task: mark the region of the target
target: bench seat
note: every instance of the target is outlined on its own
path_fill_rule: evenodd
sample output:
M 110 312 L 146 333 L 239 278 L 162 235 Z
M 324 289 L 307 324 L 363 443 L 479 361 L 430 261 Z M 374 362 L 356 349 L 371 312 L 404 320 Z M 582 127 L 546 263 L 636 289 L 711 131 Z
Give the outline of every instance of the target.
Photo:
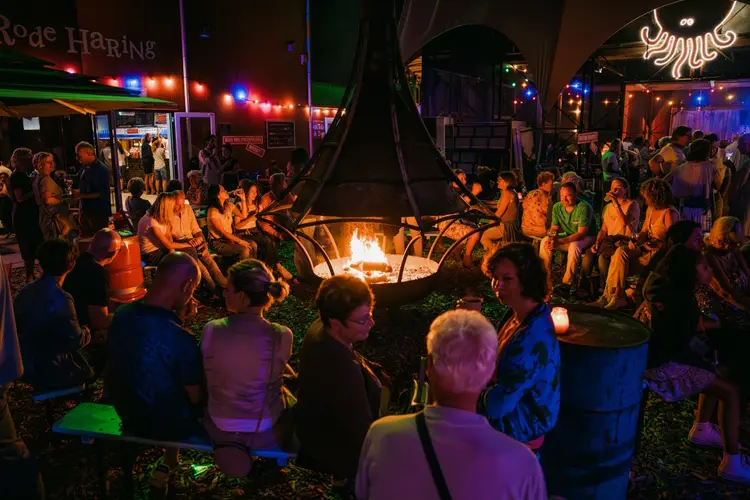
M 70 387 L 66 388 L 56 389 L 44 392 L 36 392 L 32 393 L 32 399 L 35 401 L 43 401 L 57 398 L 81 393 L 86 389 L 84 385 L 79 386 Z
M 156 440 L 140 437 L 123 431 L 120 419 L 113 406 L 93 403 L 81 403 L 65 415 L 53 425 L 53 432 L 65 435 L 120 441 L 165 448 L 191 449 L 206 452 L 213 452 L 213 445 L 207 437 L 196 437 L 183 441 L 168 441 Z M 280 466 L 285 466 L 290 458 L 296 458 L 296 453 L 283 450 L 277 448 L 268 450 L 252 450 L 251 456 L 275 459 Z

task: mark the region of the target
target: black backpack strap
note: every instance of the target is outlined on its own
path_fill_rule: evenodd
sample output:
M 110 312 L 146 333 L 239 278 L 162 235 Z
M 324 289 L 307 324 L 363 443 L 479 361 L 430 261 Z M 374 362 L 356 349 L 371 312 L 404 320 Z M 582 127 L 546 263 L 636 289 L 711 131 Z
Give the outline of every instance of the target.
M 443 474 L 431 440 L 424 415 L 424 411 L 416 413 L 416 425 L 417 429 L 424 453 L 428 463 L 434 483 L 436 487 L 441 500 L 450 500 L 452 499 Z

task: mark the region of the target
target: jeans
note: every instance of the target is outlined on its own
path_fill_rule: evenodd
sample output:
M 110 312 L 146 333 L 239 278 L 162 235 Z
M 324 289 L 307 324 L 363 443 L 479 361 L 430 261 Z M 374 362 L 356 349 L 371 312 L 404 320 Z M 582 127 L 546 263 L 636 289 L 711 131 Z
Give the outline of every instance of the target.
M 202 281 L 210 291 L 215 291 L 217 285 L 225 289 L 226 285 L 226 280 L 218 266 L 210 256 L 206 254 L 199 255 L 193 247 L 178 250 L 189 255 L 193 258 L 200 271 Z M 160 250 L 142 255 L 143 262 L 151 266 L 158 266 L 162 259 L 171 252 L 165 249 Z
M 549 237 L 545 237 L 541 242 L 539 254 L 549 273 L 551 268 L 552 251 L 557 250 L 567 251 L 567 261 L 565 273 L 563 279 L 563 283 L 574 287 L 577 283 L 580 265 L 583 252 L 595 242 L 595 236 L 587 236 L 577 241 L 566 244 L 555 244 L 553 249 L 548 249 L 547 244 Z
M 261 260 L 273 269 L 279 260 L 278 255 L 278 244 L 277 240 L 257 230 L 253 231 L 247 231 L 239 237 L 245 240 L 252 242 L 257 246 L 257 258 Z
M 587 278 L 591 277 L 593 273 L 594 263 L 597 263 L 599 271 L 599 281 L 598 290 L 603 290 L 608 274 L 611 260 L 611 256 L 602 254 L 603 253 L 594 254 L 589 248 L 582 257 L 582 275 Z

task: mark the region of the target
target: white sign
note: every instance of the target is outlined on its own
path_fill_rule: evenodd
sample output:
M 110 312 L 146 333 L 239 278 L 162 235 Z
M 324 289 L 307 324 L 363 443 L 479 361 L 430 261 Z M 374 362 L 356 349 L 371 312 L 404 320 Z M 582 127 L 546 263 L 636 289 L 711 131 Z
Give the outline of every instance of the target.
M 77 28 L 65 27 L 65 34 L 60 34 L 61 40 L 66 40 L 68 49 L 66 53 L 89 55 L 94 51 L 100 51 L 105 52 L 107 57 L 118 58 L 128 57 L 133 60 L 154 60 L 156 41 L 130 41 L 126 35 L 119 38 L 107 38 L 100 32 Z M 47 44 L 56 42 L 59 36 L 55 28 L 47 26 L 26 27 L 20 24 L 14 24 L 6 17 L 0 14 L 0 46 L 17 47 L 17 45 L 26 44 L 33 48 L 44 48 Z

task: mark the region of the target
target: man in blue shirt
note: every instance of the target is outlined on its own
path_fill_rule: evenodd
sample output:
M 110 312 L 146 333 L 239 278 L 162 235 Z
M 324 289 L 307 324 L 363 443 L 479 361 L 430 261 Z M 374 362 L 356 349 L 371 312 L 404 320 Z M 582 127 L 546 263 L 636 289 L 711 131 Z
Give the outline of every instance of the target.
M 110 202 L 109 170 L 96 156 L 94 147 L 89 142 L 80 142 L 75 147 L 77 160 L 84 166 L 79 185 L 79 197 L 81 201 L 81 231 L 84 236 L 91 236 L 99 230 L 108 227 L 109 218 L 112 214 Z
M 142 301 L 123 306 L 118 309 L 110 325 L 108 341 L 109 361 L 105 375 L 105 385 L 125 429 L 140 436 L 163 440 L 182 440 L 202 433 L 202 427 L 198 421 L 201 411 L 203 373 L 202 358 L 195 337 L 182 327 L 182 318 L 194 313 L 195 304 L 192 295 L 200 280 L 200 273 L 195 262 L 189 255 L 174 251 L 161 261 L 151 287 Z

